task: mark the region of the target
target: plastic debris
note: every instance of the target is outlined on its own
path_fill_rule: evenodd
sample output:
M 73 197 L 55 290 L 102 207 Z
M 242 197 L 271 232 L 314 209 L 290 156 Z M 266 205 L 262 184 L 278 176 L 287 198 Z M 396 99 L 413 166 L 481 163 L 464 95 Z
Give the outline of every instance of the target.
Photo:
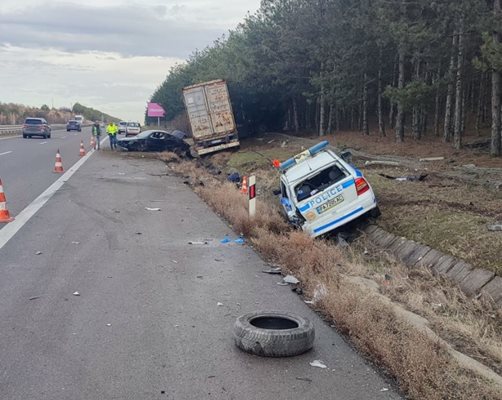
M 75 296 L 80 296 L 80 293 L 77 291 L 76 291 L 72 294 Z
M 189 242 L 188 243 L 188 244 L 193 245 L 207 245 L 208 243 L 207 241 L 201 242 L 203 241 L 191 241 Z
M 35 300 L 40 298 L 42 296 L 34 296 L 29 298 L 30 301 Z
M 224 235 L 226 236 L 221 240 L 220 239 L 220 243 L 225 244 L 230 243 L 231 241 L 231 240 L 228 235 Z
M 111 327 L 113 325 L 109 323 L 105 325 L 108 327 Z
M 314 361 L 309 363 L 310 365 L 310 366 L 323 369 L 325 369 L 328 367 L 320 360 L 314 360 Z
M 304 300 L 305 303 L 309 305 L 314 305 L 314 301 Z
M 37 252 L 34 254 L 39 255 L 43 254 L 42 251 L 35 251 Z
M 81 244 L 80 243 L 79 241 L 72 241 L 72 244 L 77 245 Z
M 496 222 L 496 223 L 488 225 L 487 227 L 488 231 L 502 231 L 502 222 Z
M 277 274 L 277 275 L 281 274 L 281 268 L 277 267 L 275 268 L 271 268 L 262 270 L 263 273 L 272 274 Z
M 311 383 L 312 381 L 312 379 L 304 377 L 296 377 L 296 380 L 305 381 Z
M 242 237 L 237 238 L 234 242 L 234 243 L 243 245 L 244 243 L 245 245 L 245 239 Z
M 302 295 L 303 293 L 303 289 L 299 287 L 295 287 L 291 289 L 293 290 L 292 291 L 299 295 Z
M 297 279 L 297 278 L 292 275 L 288 275 L 283 278 L 283 282 L 289 284 L 297 284 L 301 282 Z
M 314 303 L 316 303 L 323 299 L 323 298 L 327 296 L 328 292 L 327 287 L 323 284 L 318 284 L 314 290 L 313 298 L 312 299 Z
M 337 235 L 337 245 L 341 247 L 348 247 L 349 245 L 349 244 L 345 239 L 339 232 Z
M 424 158 L 420 158 L 419 161 L 421 162 L 425 162 L 440 161 L 444 160 L 444 157 L 428 157 Z
M 144 208 L 148 211 L 161 211 L 161 208 L 154 208 L 146 207 Z
M 241 179 L 240 174 L 238 172 L 234 172 L 230 174 L 228 174 L 227 179 L 229 181 L 233 183 L 240 183 Z
M 383 388 L 379 391 L 381 392 L 385 392 L 390 390 L 387 388 Z
M 379 174 L 379 175 L 388 179 L 399 181 L 412 181 L 410 182 L 423 181 L 428 175 L 429 174 L 414 175 L 399 177 L 395 177 L 384 174 Z
M 289 284 L 285 282 L 277 282 L 277 285 L 284 286 L 288 286 Z
M 223 303 L 219 302 L 217 304 L 218 308 L 219 307 L 223 306 Z

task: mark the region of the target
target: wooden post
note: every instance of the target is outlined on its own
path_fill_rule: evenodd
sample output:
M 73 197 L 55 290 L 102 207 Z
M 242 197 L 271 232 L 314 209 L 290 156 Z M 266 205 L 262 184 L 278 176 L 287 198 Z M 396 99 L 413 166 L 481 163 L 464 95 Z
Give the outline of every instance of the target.
M 249 216 L 250 218 L 254 218 L 256 213 L 256 177 L 253 175 L 249 177 L 249 203 L 248 207 L 249 211 Z

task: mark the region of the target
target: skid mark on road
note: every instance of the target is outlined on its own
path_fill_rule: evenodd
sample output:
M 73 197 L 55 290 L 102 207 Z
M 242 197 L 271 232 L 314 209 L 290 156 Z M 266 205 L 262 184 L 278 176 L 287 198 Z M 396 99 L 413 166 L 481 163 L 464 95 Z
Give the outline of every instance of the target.
M 65 173 L 40 195 L 15 217 L 16 219 L 3 227 L 0 231 L 0 250 L 4 247 L 13 236 L 35 215 L 66 182 L 70 179 L 95 151 L 96 150 L 90 150 L 87 154 L 78 161 Z M 101 143 L 108 139 L 103 139 Z

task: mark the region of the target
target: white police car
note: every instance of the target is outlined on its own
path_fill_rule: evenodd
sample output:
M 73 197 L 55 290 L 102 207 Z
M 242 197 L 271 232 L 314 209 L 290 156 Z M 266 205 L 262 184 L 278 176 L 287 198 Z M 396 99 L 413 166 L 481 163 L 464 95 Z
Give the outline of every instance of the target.
M 359 170 L 348 163 L 334 152 L 328 148 L 329 143 L 325 141 L 280 164 L 281 178 L 281 203 L 289 221 L 300 227 L 312 237 L 322 235 L 364 215 L 376 217 L 380 214 L 374 193 L 370 185 Z

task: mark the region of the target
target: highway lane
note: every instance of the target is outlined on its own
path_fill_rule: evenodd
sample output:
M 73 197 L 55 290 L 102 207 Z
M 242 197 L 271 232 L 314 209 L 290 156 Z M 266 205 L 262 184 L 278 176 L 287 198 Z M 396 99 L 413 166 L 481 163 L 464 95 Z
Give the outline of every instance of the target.
M 359 355 L 290 288 L 277 285 L 278 277 L 261 273 L 264 263 L 249 246 L 219 243 L 222 237 L 233 234 L 222 220 L 178 178 L 166 175 L 166 166 L 154 160 L 132 158 L 123 153 L 105 151 L 94 154 L 0 252 L 0 400 L 51 400 L 236 399 L 243 400 L 274 399 L 397 400 L 402 399 L 383 377 Z M 294 312 L 311 319 L 316 327 L 316 343 L 312 351 L 298 357 L 270 359 L 248 355 L 238 350 L 233 343 L 232 327 L 237 316 L 251 311 L 272 309 Z M 308 363 L 321 359 L 329 368 L 313 368 Z M 144 207 L 159 207 L 162 211 L 148 211 Z M 205 240 L 208 244 L 188 244 Z
M 80 141 L 84 140 L 84 145 L 87 151 L 90 145 L 91 127 L 86 127 L 80 132 L 60 130 L 53 130 L 50 139 L 34 137 L 30 139 L 24 139 L 20 136 L 0 140 L 0 177 L 3 181 L 9 211 L 14 217 L 55 181 L 59 178 L 59 174 L 53 173 L 56 153 L 59 148 L 61 153 L 65 170 L 69 169 L 79 158 L 79 151 Z

